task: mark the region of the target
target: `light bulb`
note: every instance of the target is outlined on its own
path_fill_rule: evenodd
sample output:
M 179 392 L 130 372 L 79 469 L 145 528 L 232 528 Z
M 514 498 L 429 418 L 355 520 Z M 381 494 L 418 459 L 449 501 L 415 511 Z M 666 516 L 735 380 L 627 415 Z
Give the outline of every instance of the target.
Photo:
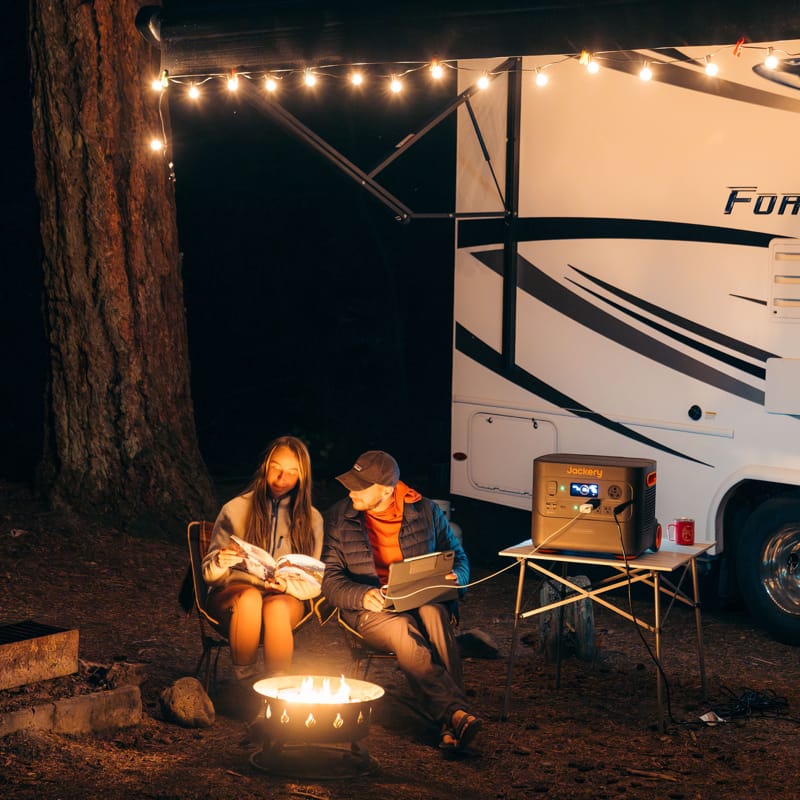
M 544 72 L 537 70 L 535 80 L 537 86 L 542 87 L 546 86 L 549 81 L 549 76 Z
M 765 59 L 764 64 L 767 69 L 773 70 L 777 68 L 779 63 L 778 57 L 772 52 L 772 48 L 768 48 L 768 53 Z
M 275 78 L 271 76 L 267 76 L 265 79 L 265 90 L 271 93 L 276 91 L 278 87 L 278 84 Z
M 227 80 L 227 87 L 229 91 L 234 92 L 238 90 L 239 85 L 239 81 L 238 76 L 233 72 Z
M 490 82 L 488 75 L 485 73 L 480 76 L 477 82 L 478 89 L 484 90 L 488 87 Z
M 364 81 L 364 77 L 362 72 L 357 70 L 351 73 L 350 78 L 351 83 L 355 86 L 361 86 Z
M 644 81 L 650 81 L 653 75 L 651 68 L 646 64 L 645 64 L 640 71 L 639 75 L 640 79 Z
M 161 139 L 154 137 L 150 142 L 150 149 L 155 152 L 161 152 L 165 147 L 165 143 Z
M 311 70 L 307 68 L 305 71 L 304 81 L 307 87 L 311 87 L 315 86 L 317 82 L 317 78 L 315 74 Z
M 188 94 L 191 99 L 197 99 L 200 94 L 199 89 L 196 85 L 192 83 L 188 90 Z
M 390 84 L 390 90 L 396 94 L 402 91 L 402 83 L 396 76 L 392 76 Z
M 441 79 L 444 73 L 443 67 L 439 62 L 434 60 L 431 65 L 430 69 L 431 75 L 435 80 Z
M 591 74 L 595 74 L 599 72 L 600 66 L 598 62 L 593 59 L 588 62 L 587 67 L 587 71 Z
M 706 75 L 710 77 L 715 77 L 718 73 L 718 66 L 712 61 L 710 56 L 706 57 L 705 71 Z
M 160 77 L 152 80 L 151 86 L 154 91 L 162 91 L 163 87 L 162 81 Z

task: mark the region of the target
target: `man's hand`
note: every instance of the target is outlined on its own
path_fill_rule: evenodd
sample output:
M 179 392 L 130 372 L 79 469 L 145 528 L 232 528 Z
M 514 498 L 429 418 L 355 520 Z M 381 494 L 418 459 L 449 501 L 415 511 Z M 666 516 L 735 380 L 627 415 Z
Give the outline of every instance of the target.
M 375 588 L 371 588 L 365 595 L 363 601 L 363 606 L 365 610 L 376 612 L 383 610 L 384 603 L 384 599 L 379 589 Z

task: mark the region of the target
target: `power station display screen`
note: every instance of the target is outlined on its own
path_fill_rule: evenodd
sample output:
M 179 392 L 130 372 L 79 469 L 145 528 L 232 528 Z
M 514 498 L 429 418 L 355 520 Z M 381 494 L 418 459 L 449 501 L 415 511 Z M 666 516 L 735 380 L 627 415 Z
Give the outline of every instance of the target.
M 570 482 L 570 496 L 584 498 L 599 498 L 599 484 L 595 483 L 590 483 Z

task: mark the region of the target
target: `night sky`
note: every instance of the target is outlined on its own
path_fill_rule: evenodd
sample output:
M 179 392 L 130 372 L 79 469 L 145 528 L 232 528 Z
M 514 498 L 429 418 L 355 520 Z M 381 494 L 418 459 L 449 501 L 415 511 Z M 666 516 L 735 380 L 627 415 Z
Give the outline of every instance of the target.
M 428 492 L 445 489 L 449 449 L 450 342 L 452 319 L 453 223 L 446 221 L 395 222 L 392 213 L 307 146 L 292 138 L 244 100 L 232 100 L 219 82 L 195 106 L 170 89 L 179 237 L 181 243 L 194 398 L 201 449 L 214 478 L 226 480 L 249 476 L 269 438 L 285 431 L 299 434 L 309 442 L 317 475 L 323 479 L 347 468 L 361 451 L 375 447 L 393 451 L 407 476 Z M 2 318 L 4 407 L 0 429 L 0 478 L 26 481 L 32 474 L 41 448 L 42 392 L 47 368 L 40 310 L 41 281 L 31 147 L 24 4 L 13 3 L 3 29 L 2 55 L 9 115 L 0 239 L 3 249 Z M 283 95 L 291 112 L 363 168 L 371 168 L 454 96 L 454 73 L 435 90 L 421 75 L 399 99 L 373 88 L 355 95 L 342 83 L 311 95 L 297 88 Z M 453 210 L 454 117 L 425 137 L 384 174 L 386 186 L 415 211 Z

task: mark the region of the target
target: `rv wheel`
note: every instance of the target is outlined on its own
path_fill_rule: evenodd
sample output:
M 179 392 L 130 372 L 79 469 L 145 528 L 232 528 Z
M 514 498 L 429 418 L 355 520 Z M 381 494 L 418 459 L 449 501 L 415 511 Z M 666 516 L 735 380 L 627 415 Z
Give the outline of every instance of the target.
M 777 640 L 790 645 L 800 645 L 800 501 L 796 499 L 776 498 L 762 504 L 747 519 L 737 546 L 736 567 L 740 589 L 751 616 Z

